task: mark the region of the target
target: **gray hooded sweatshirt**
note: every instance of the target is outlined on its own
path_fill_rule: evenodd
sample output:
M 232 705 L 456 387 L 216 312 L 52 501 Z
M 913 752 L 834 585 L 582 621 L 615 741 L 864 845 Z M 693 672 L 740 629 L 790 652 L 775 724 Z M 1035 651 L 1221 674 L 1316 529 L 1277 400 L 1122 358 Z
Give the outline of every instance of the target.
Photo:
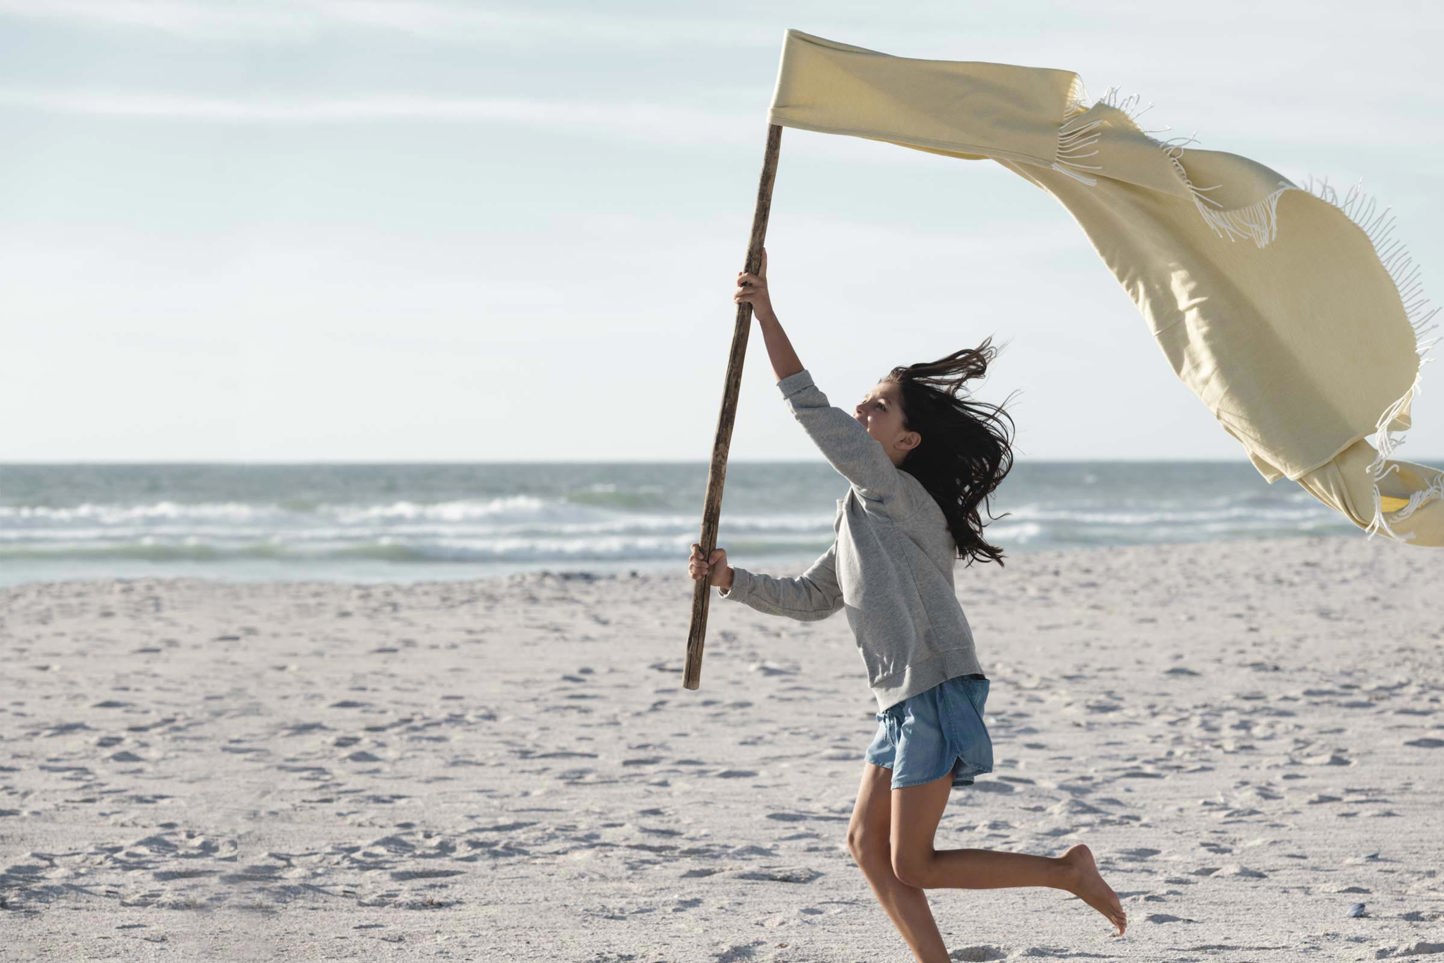
M 953 578 L 956 547 L 941 508 L 917 478 L 895 467 L 881 446 L 851 414 L 831 405 L 804 368 L 777 384 L 792 412 L 832 466 L 851 483 L 847 494 L 837 502 L 836 541 L 798 578 L 778 578 L 735 567 L 732 588 L 720 595 L 765 613 L 816 621 L 844 608 L 868 674 L 868 681 L 881 711 L 952 678 L 984 671 L 976 658 L 971 630 L 956 595 Z

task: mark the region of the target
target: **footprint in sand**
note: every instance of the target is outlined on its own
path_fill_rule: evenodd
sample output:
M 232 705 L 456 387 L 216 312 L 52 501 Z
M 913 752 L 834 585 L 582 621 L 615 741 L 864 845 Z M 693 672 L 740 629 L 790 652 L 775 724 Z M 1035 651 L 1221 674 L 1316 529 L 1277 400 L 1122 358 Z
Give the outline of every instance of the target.
M 759 672 L 766 676 L 789 675 L 797 675 L 800 671 L 799 667 L 781 665 L 765 660 L 760 662 L 750 664 L 748 667 L 750 671 Z
M 1212 875 L 1216 877 L 1231 877 L 1249 879 L 1260 879 L 1267 878 L 1267 874 L 1263 872 L 1238 864 L 1231 864 L 1220 869 Z
M 1376 951 L 1375 958 L 1379 959 L 1399 957 L 1409 957 L 1444 953 L 1444 943 L 1439 943 L 1421 941 L 1411 944 L 1382 948 Z
M 822 872 L 810 867 L 801 868 L 777 868 L 743 872 L 736 874 L 736 879 L 804 884 L 813 882 L 822 876 Z
M 1345 766 L 1353 764 L 1343 753 L 1336 752 L 1318 754 L 1305 757 L 1301 760 L 1303 764 L 1314 766 Z

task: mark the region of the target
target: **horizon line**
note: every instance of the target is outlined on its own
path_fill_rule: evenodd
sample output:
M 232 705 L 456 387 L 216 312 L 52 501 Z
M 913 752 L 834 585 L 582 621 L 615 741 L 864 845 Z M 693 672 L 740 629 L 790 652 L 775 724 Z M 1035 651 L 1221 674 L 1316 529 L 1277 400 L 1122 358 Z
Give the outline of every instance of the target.
M 211 467 L 254 467 L 323 466 L 356 467 L 405 466 L 639 465 L 711 465 L 710 459 L 695 458 L 677 459 L 655 458 L 631 459 L 521 459 L 499 460 L 488 459 L 304 460 L 122 460 L 30 460 L 0 461 L 0 468 L 81 467 Z M 1237 457 L 1176 457 L 1170 458 L 1118 456 L 1098 458 L 1063 457 L 1039 457 L 1015 458 L 1015 464 L 1023 462 L 1071 464 L 1252 464 L 1245 454 Z M 745 458 L 729 459 L 727 464 L 827 464 L 820 455 L 810 459 L 788 458 Z M 1414 456 L 1426 463 L 1444 460 Z

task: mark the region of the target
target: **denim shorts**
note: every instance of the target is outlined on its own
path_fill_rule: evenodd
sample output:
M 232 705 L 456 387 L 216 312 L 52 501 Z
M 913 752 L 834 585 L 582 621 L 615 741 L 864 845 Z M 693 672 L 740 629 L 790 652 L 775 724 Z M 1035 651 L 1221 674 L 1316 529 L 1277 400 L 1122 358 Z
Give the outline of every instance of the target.
M 986 677 L 977 674 L 955 677 L 877 713 L 878 729 L 865 753 L 866 762 L 893 770 L 891 786 L 894 790 L 932 782 L 951 772 L 953 787 L 973 784 L 975 775 L 993 771 L 992 742 L 982 717 L 990 683 Z

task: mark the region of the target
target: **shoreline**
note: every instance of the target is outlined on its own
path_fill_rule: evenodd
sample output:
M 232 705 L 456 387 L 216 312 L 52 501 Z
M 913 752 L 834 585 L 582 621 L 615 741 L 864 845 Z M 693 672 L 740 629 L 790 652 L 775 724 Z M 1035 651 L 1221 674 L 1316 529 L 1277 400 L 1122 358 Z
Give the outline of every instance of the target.
M 8 583 L 0 573 L 0 591 L 34 585 L 121 582 L 202 582 L 220 584 L 292 584 L 394 586 L 503 581 L 531 576 L 555 576 L 582 578 L 666 577 L 673 567 L 685 574 L 686 549 L 680 550 L 680 564 L 650 560 L 609 563 L 600 568 L 560 567 L 548 562 L 494 574 L 458 574 L 453 577 L 315 577 L 238 576 L 233 573 L 213 575 L 156 575 L 148 574 L 82 575 L 60 578 L 38 578 Z M 1225 538 L 1107 544 L 1054 546 L 1043 548 L 1006 548 L 1005 561 L 1052 555 L 1069 556 L 1079 554 L 1148 549 L 1166 550 L 1216 544 L 1293 544 L 1300 541 L 1370 540 L 1362 530 L 1258 536 L 1233 536 Z M 756 559 L 744 567 L 773 574 L 798 574 L 826 548 L 825 544 L 812 553 Z M 959 564 L 954 574 L 961 574 L 965 568 Z M 1384 536 L 1375 536 L 1374 541 L 1387 541 Z

